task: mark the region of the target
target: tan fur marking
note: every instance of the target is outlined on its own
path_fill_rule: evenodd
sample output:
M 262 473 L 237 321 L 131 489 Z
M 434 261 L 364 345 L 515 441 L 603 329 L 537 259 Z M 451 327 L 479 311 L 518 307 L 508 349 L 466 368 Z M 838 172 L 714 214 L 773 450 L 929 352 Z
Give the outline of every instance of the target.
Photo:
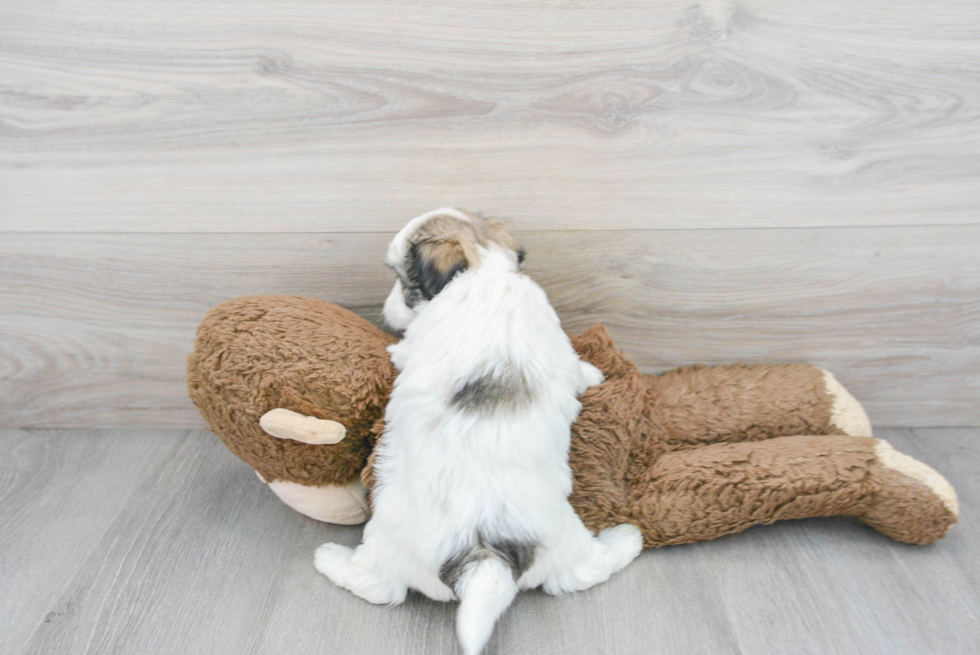
M 494 218 L 482 219 L 480 225 L 482 230 L 486 232 L 485 239 L 488 242 L 494 242 L 514 251 L 518 250 L 518 245 L 516 241 L 507 229 L 504 221 Z
M 478 247 L 488 248 L 493 243 L 513 251 L 518 249 L 517 243 L 507 230 L 504 222 L 498 219 L 485 219 L 468 212 L 460 212 L 471 218 L 469 222 L 450 215 L 437 215 L 426 221 L 412 237 L 410 242 L 418 246 L 421 256 L 431 263 L 441 272 L 446 271 L 465 260 L 468 268 L 473 269 L 481 266 Z
M 440 273 L 450 270 L 454 266 L 465 261 L 469 263 L 463 248 L 456 240 L 440 240 L 436 241 L 428 241 L 418 244 L 418 250 L 421 257 L 426 261 L 431 262 Z

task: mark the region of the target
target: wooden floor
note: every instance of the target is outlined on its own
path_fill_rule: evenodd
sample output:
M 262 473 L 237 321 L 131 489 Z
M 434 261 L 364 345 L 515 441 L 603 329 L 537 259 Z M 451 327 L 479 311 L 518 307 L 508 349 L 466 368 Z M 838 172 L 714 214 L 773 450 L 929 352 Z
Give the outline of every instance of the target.
M 454 607 L 415 596 L 399 608 L 374 607 L 335 587 L 312 569 L 312 550 L 325 540 L 357 544 L 361 528 L 326 526 L 287 509 L 207 431 L 34 431 L 0 430 L 0 526 L 0 654 L 194 654 L 311 653 L 388 655 L 457 653 L 452 624 Z M 500 621 L 487 653 L 620 654 L 961 653 L 980 652 L 980 531 L 976 507 L 980 496 L 979 429 L 883 429 L 878 435 L 945 474 L 960 494 L 963 521 L 940 543 L 922 548 L 896 543 L 849 519 L 802 520 L 758 528 L 713 542 L 645 552 L 625 571 L 592 590 L 557 599 L 537 592 L 523 593 Z

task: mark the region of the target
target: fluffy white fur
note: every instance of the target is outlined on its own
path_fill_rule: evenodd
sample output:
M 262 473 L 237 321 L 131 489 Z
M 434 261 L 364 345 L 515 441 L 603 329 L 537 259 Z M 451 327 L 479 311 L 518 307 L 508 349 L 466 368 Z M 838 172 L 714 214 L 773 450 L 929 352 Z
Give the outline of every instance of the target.
M 399 372 L 385 413 L 386 430 L 378 450 L 373 495 L 374 514 L 364 530 L 364 542 L 355 550 L 329 543 L 316 550 L 315 567 L 334 582 L 373 603 L 401 603 L 411 588 L 439 601 L 462 600 L 456 626 L 465 654 L 479 654 L 489 638 L 496 620 L 520 590 L 540 586 L 551 595 L 582 590 L 603 581 L 633 560 L 642 548 L 642 536 L 633 525 L 619 525 L 594 536 L 582 523 L 567 500 L 573 483 L 568 461 L 571 424 L 581 408 L 577 396 L 603 379 L 600 371 L 578 358 L 543 290 L 519 271 L 515 252 L 493 244 L 480 250 L 481 266 L 458 274 L 437 296 L 410 309 L 405 305 L 399 282 L 385 304 L 385 316 L 396 327 L 406 328 L 403 340 L 388 349 Z M 481 559 L 466 569 L 452 589 L 440 579 L 440 569 L 449 559 L 471 550 L 480 538 L 532 544 L 535 559 L 516 582 L 509 567 L 497 559 Z M 466 383 L 488 376 L 513 379 L 516 374 L 524 381 L 528 399 L 482 412 L 459 407 L 452 399 Z M 411 235 L 433 212 L 410 222 L 389 249 L 389 264 L 401 264 Z

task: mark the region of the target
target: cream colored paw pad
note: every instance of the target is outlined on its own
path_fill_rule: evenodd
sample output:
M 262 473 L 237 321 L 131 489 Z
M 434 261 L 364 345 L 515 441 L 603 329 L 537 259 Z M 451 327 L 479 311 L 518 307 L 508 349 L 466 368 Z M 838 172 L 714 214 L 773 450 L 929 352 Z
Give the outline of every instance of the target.
M 823 370 L 826 391 L 834 398 L 831 409 L 831 423 L 851 436 L 873 436 L 870 421 L 863 407 L 829 371 Z
M 875 454 L 882 465 L 893 470 L 919 481 L 933 491 L 941 500 L 946 507 L 950 511 L 957 517 L 959 516 L 958 500 L 954 489 L 944 477 L 927 465 L 909 456 L 895 450 L 887 441 L 879 440 L 874 447 Z

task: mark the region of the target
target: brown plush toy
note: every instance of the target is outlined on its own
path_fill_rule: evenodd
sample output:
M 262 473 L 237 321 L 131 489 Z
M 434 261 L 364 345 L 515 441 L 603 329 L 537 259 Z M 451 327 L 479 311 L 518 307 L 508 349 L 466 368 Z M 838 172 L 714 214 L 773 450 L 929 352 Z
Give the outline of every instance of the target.
M 582 411 L 572 429 L 570 463 L 575 477 L 571 503 L 593 532 L 618 523 L 633 523 L 643 531 L 646 548 L 706 540 L 778 520 L 833 515 L 853 516 L 896 540 L 923 545 L 941 539 L 958 517 L 956 494 L 946 480 L 928 466 L 892 449 L 887 442 L 872 438 L 870 425 L 860 404 L 826 371 L 807 365 L 693 367 L 675 370 L 660 376 L 645 376 L 618 350 L 602 325 L 571 338 L 579 356 L 602 369 L 607 381 L 588 390 L 582 398 Z M 329 303 L 301 297 L 253 296 L 231 300 L 210 311 L 200 326 L 188 370 L 188 392 L 215 434 L 257 473 L 287 505 L 318 520 L 347 524 L 363 522 L 370 514 L 361 474 L 370 486 L 369 456 L 376 442 L 394 373 L 385 348 L 396 340 L 353 313 Z

